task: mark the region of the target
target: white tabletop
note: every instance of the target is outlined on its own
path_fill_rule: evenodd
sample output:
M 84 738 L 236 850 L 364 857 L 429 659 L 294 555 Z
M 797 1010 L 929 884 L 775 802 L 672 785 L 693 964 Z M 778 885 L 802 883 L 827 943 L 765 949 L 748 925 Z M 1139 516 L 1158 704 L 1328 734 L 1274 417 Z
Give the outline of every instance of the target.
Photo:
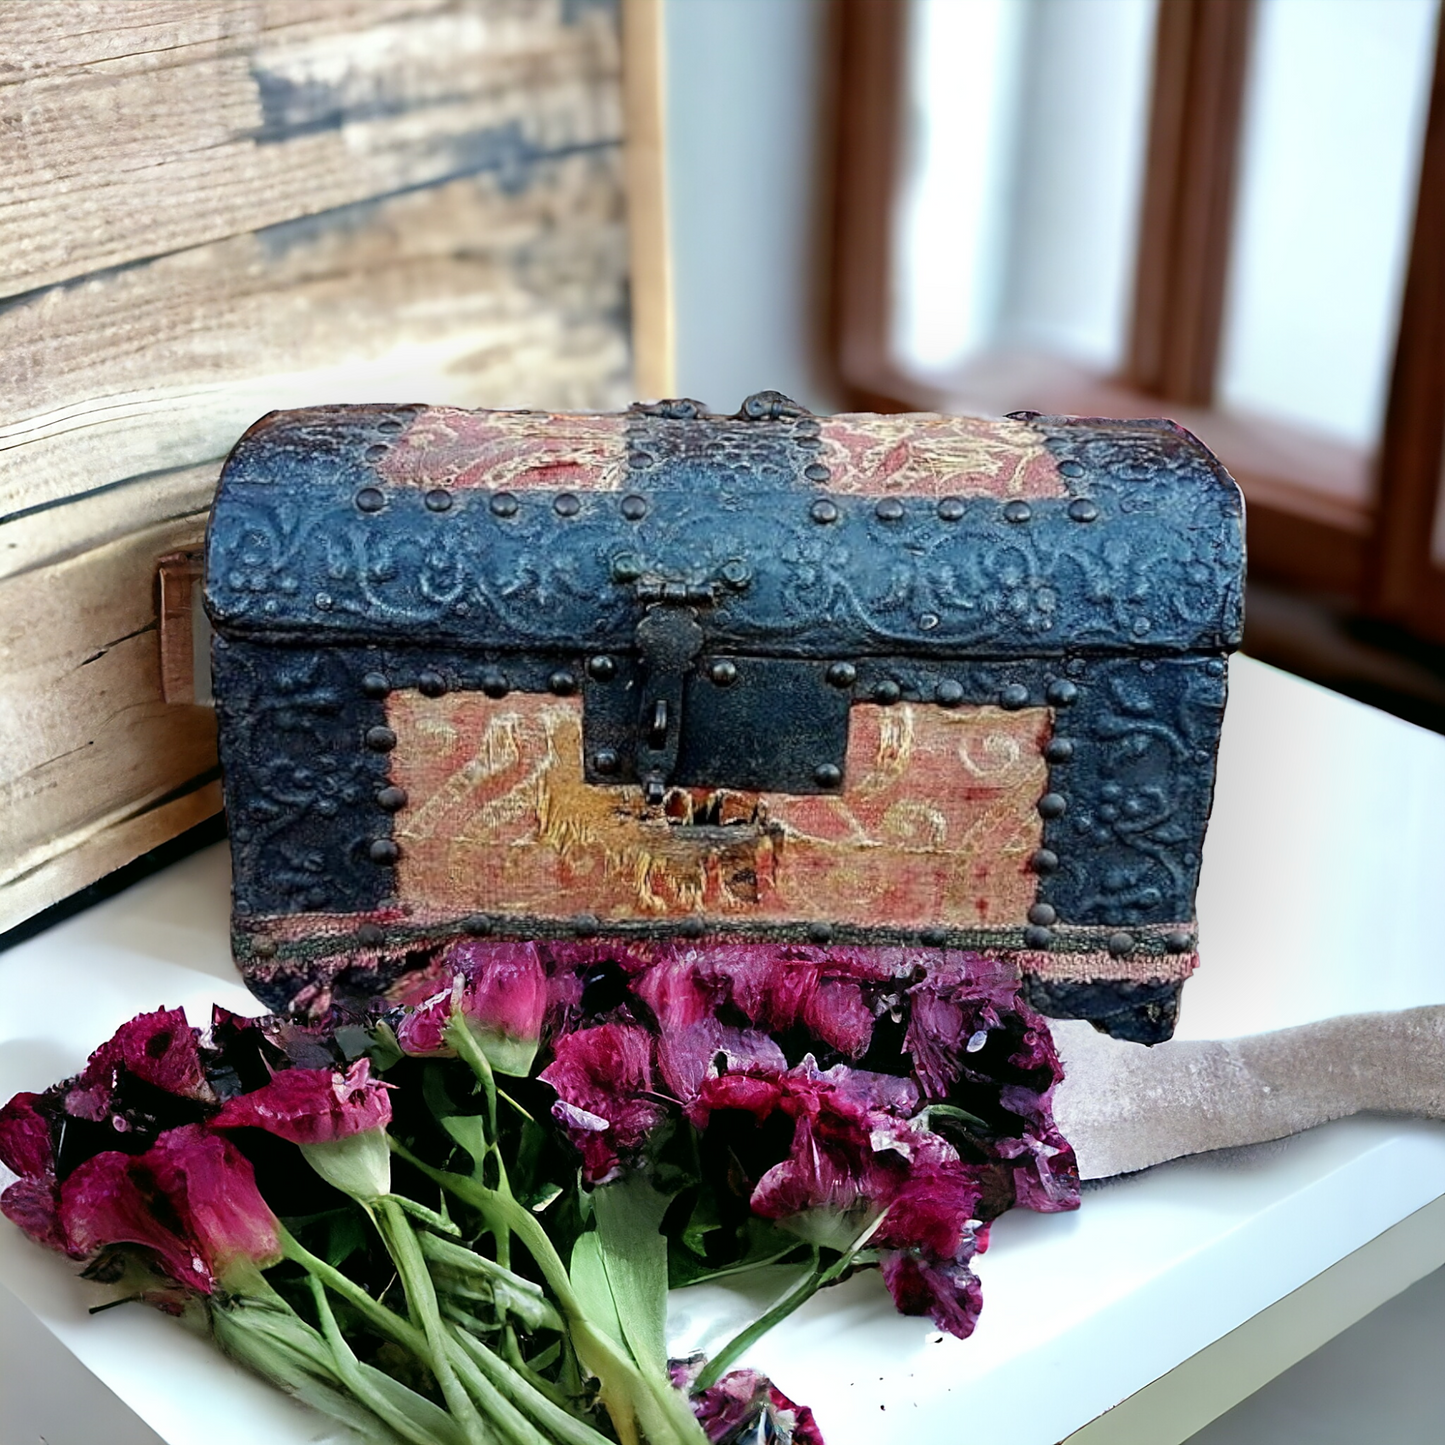
M 1241 1154 L 1182 1161 L 1089 1190 L 1077 1215 L 1005 1215 L 978 1265 L 986 1307 L 970 1341 L 941 1338 L 927 1321 L 895 1316 L 875 1272 L 823 1293 L 756 1347 L 750 1360 L 815 1411 L 829 1445 L 877 1445 L 895 1440 L 1008 1440 L 1011 1445 L 1053 1445 L 1445 1193 L 1445 1126 L 1356 1118 Z M 1431 930 L 1434 899 L 1444 880 L 1430 815 L 1445 797 L 1445 739 L 1241 658 L 1235 662 L 1200 901 L 1202 970 L 1186 987 L 1180 1036 L 1211 1037 L 1258 1031 L 1353 1011 L 1445 1002 L 1445 955 Z M 246 1445 L 326 1440 L 329 1427 L 236 1370 L 165 1317 L 137 1308 L 86 1316 L 97 1291 L 74 1277 L 72 1266 L 3 1227 L 0 1231 L 0 1327 L 14 1335 L 0 1362 L 0 1419 L 24 1399 L 28 1442 L 45 1426 L 50 1443 L 108 1436 L 114 1445 Z M 214 1000 L 246 1013 L 261 1011 L 240 985 L 227 954 L 227 860 L 215 847 L 0 955 L 0 1095 L 45 1086 L 80 1066 L 88 1050 L 136 1011 L 180 1004 L 200 1023 Z M 712 1285 L 674 1295 L 670 1333 L 677 1349 L 716 1343 L 752 1315 L 770 1282 L 749 1294 Z M 45 1389 L 34 1377 L 40 1368 L 86 1372 L 105 1389 Z

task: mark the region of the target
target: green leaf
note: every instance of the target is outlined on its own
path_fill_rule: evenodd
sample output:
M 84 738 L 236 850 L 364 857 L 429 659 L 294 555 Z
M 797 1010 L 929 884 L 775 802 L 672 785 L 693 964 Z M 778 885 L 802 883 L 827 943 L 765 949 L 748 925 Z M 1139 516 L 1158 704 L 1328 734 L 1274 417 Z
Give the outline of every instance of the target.
M 479 1115 L 451 1114 L 439 1120 L 454 1142 L 471 1156 L 475 1170 L 479 1171 L 489 1148 L 486 1131 L 486 1121 Z
M 666 1378 L 665 1330 L 668 1279 L 666 1242 L 660 1228 L 670 1200 L 639 1173 L 592 1191 L 597 1224 L 596 1237 L 626 1343 L 640 1368 Z
M 926 1127 L 933 1129 L 932 1121 L 935 1115 L 942 1120 L 960 1124 L 987 1132 L 989 1127 L 986 1122 L 975 1115 L 955 1105 L 944 1103 L 932 1103 L 922 1112 L 926 1119 Z
M 574 1246 L 569 1271 L 571 1286 L 587 1319 L 606 1334 L 625 1351 L 628 1347 L 604 1261 L 602 1247 L 597 1233 L 593 1231 L 579 1236 Z

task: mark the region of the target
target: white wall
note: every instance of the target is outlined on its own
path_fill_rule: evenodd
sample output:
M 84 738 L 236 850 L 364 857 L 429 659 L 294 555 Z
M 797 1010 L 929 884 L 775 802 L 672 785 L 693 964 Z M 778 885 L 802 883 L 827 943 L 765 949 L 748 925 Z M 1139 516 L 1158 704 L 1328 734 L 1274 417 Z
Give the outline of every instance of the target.
M 664 11 L 669 219 L 673 247 L 678 391 L 729 413 L 751 392 L 775 387 L 820 412 L 835 409 L 826 391 L 820 357 L 823 307 L 820 240 L 825 177 L 822 157 L 825 0 L 667 0 Z

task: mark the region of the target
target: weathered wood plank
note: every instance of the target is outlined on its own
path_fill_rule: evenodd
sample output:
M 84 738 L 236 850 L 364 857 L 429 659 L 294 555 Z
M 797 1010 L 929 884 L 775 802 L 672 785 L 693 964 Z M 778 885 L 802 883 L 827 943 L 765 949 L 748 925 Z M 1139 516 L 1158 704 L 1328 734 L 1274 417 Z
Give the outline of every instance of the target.
M 198 546 L 221 458 L 248 423 L 271 408 L 320 402 L 412 398 L 463 404 L 608 409 L 629 399 L 628 297 L 618 18 L 611 0 L 39 0 L 0 9 L 0 321 L 0 928 L 7 928 L 216 811 L 214 723 L 209 710 L 162 702 L 155 565 L 162 553 Z
M 422 399 L 471 405 L 604 409 L 623 403 L 627 389 L 626 242 L 620 155 L 615 149 L 539 163 L 520 189 L 490 173 L 205 246 L 25 298 L 0 311 L 0 518 L 134 476 L 220 457 L 250 422 L 272 408 L 335 401 Z
M 66 839 L 66 850 L 53 855 L 30 871 L 0 884 L 0 932 L 10 929 L 183 833 L 222 810 L 220 781 L 208 777 L 170 797 L 137 803 L 95 823 L 82 834 Z
M 0 674 L 4 679 L 5 708 L 0 709 L 0 887 L 21 880 L 123 818 L 131 817 L 160 800 L 188 791 L 214 772 L 214 718 L 206 708 L 167 706 L 161 699 L 156 622 L 155 563 L 162 553 L 200 544 L 204 512 L 161 521 L 61 561 L 10 578 L 0 584 Z
M 0 296 L 17 294 L 94 272 L 485 169 L 518 180 L 548 154 L 618 143 L 621 133 L 618 27 L 610 6 L 565 0 L 247 0 L 226 4 L 77 4 L 70 0 L 35 0 L 0 9 Z

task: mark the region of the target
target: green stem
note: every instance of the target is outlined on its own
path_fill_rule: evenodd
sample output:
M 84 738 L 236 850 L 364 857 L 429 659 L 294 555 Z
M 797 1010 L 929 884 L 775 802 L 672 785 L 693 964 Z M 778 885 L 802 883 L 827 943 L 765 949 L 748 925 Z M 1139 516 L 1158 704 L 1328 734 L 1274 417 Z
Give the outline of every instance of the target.
M 342 1272 L 308 1251 L 282 1226 L 279 1231 L 284 1256 L 304 1269 L 353 1306 L 377 1333 L 408 1350 L 424 1362 L 429 1359 L 425 1336 L 413 1325 L 385 1307 Z
M 634 1416 L 653 1445 L 700 1445 L 704 1437 L 683 1395 L 661 1376 L 654 1378 L 640 1369 L 628 1354 L 587 1316 L 570 1284 L 568 1272 L 539 1221 L 507 1192 L 490 1189 L 476 1180 L 428 1166 L 394 1139 L 392 1150 L 460 1200 L 479 1211 L 488 1221 L 507 1225 L 528 1250 L 566 1318 L 581 1364 L 600 1380 L 604 1401 L 624 1442 L 635 1438 Z
M 461 1233 L 458 1227 L 444 1215 L 402 1194 L 392 1194 L 390 1198 L 407 1213 L 433 1228 L 450 1237 L 459 1238 Z
M 502 1334 L 502 1356 L 522 1380 L 557 1406 L 570 1412 L 568 1397 L 563 1391 L 532 1369 L 522 1354 L 515 1329 L 509 1322 Z M 560 1351 L 560 1345 L 555 1343 L 551 1348 Z
M 455 1374 L 448 1347 L 448 1340 L 427 1266 L 411 1227 L 402 1211 L 391 1198 L 382 1198 L 376 1202 L 376 1217 L 394 1263 L 401 1277 L 408 1304 L 422 1330 L 428 1346 L 428 1360 L 449 1410 L 473 1445 L 490 1445 L 487 1431 L 470 1397 Z
M 341 1380 L 358 1400 L 412 1445 L 436 1445 L 431 1433 L 416 1425 L 401 1411 L 371 1386 L 362 1373 L 357 1359 L 340 1332 L 321 1281 L 314 1275 L 308 1275 L 308 1282 L 315 1302 L 323 1336 L 330 1347 L 333 1367 Z
M 505 1165 L 498 1144 L 497 1106 L 498 1088 L 491 1062 L 473 1034 L 465 1018 L 454 1015 L 446 1030 L 446 1037 L 470 1068 L 483 1088 L 487 1106 L 487 1125 L 488 1153 L 495 1161 L 498 1177 L 498 1190 L 511 1195 Z M 510 1238 L 506 1225 L 493 1231 L 498 1261 L 505 1266 L 510 1264 Z M 476 1165 L 479 1177 L 484 1170 L 484 1160 L 477 1160 Z
M 547 1445 L 608 1445 L 606 1437 L 549 1399 L 464 1330 L 456 1329 L 453 1334 L 458 1347 L 480 1373 L 485 1374 L 515 1407 L 531 1417 Z
M 494 1424 L 501 1439 L 513 1445 L 550 1445 L 545 1436 L 498 1389 L 493 1381 L 474 1364 L 468 1352 L 461 1348 L 454 1335 L 449 1333 L 446 1339 L 447 1359 L 470 1395 Z
M 831 1266 L 818 1270 L 818 1250 L 814 1246 L 812 1267 L 808 1275 L 764 1314 L 736 1335 L 713 1356 L 698 1376 L 692 1388 L 697 1393 L 714 1386 L 736 1359 L 774 1327 L 808 1300 L 821 1288 L 839 1277 L 884 1221 L 886 1211 L 869 1223 Z

